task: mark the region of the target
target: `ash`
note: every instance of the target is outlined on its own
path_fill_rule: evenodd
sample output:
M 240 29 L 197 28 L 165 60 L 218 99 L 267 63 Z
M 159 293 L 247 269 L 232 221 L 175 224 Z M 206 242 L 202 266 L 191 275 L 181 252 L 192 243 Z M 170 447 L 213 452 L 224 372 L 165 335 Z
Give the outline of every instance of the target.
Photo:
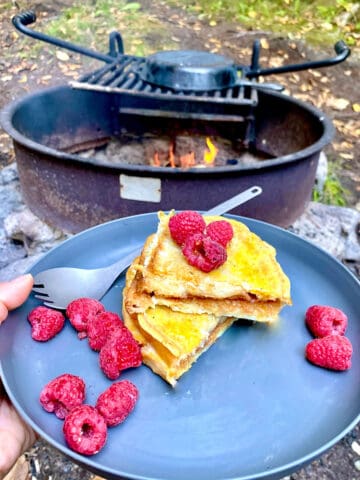
M 149 134 L 138 136 L 126 134 L 119 138 L 113 138 L 105 145 L 76 152 L 83 158 L 92 158 L 102 163 L 113 165 L 134 165 L 167 167 L 178 167 L 182 168 L 214 166 L 219 167 L 232 165 L 245 166 L 255 164 L 269 157 L 260 152 L 253 153 L 246 151 L 241 143 L 222 138 L 212 139 L 217 151 L 214 163 L 206 165 L 204 161 L 204 151 L 208 150 L 205 136 L 196 136 L 178 135 L 173 139 L 166 136 L 160 137 Z

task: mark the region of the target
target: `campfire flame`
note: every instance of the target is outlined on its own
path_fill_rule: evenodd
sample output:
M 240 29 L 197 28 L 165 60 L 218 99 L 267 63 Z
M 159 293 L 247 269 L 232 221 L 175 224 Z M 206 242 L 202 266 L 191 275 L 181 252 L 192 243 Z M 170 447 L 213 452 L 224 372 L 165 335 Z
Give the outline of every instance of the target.
M 180 156 L 180 164 L 182 168 L 188 168 L 195 165 L 196 164 L 195 159 L 195 153 L 193 152 L 191 152 L 188 154 Z
M 213 164 L 215 160 L 218 150 L 216 146 L 214 145 L 209 137 L 206 138 L 206 142 L 208 149 L 208 150 L 204 152 L 204 163 L 207 164 Z
M 155 166 L 159 167 L 160 165 L 159 155 L 157 151 L 154 154 L 153 162 L 153 166 Z
M 164 158 L 164 154 L 161 154 L 161 159 L 158 151 L 155 151 L 153 157 L 151 164 L 157 167 L 163 166 L 167 166 L 174 167 L 179 166 L 182 168 L 188 168 L 196 166 L 201 167 L 213 165 L 215 161 L 218 149 L 215 145 L 211 140 L 210 137 L 206 137 L 205 141 L 206 143 L 206 148 L 203 153 L 203 157 L 199 160 L 195 159 L 196 155 L 194 151 L 181 155 L 176 156 L 175 151 L 175 146 L 174 141 L 170 143 L 167 154 L 167 156 L 165 152 L 165 160 Z
M 167 159 L 167 165 L 168 163 L 170 167 L 174 167 L 176 166 L 175 162 L 174 147 L 174 143 L 171 143 L 169 147 Z M 159 152 L 157 151 L 155 151 L 152 162 L 152 165 L 158 167 L 162 166 L 161 163 L 159 156 Z
M 174 144 L 173 141 L 170 145 L 169 150 L 169 162 L 171 167 L 175 167 L 175 161 L 174 148 Z

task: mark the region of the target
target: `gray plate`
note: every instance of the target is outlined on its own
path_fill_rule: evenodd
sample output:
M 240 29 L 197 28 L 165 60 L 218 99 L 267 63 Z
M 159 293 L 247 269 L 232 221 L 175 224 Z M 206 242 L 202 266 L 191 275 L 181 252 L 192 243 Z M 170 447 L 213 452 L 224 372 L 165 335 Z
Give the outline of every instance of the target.
M 277 479 L 302 467 L 337 442 L 358 423 L 360 410 L 360 293 L 359 282 L 339 262 L 317 247 L 284 230 L 258 221 L 240 218 L 256 233 L 277 248 L 279 261 L 292 283 L 293 306 L 283 308 L 280 322 L 273 327 L 243 322 L 235 323 L 212 348 L 207 351 L 173 389 L 144 366 L 126 372 L 121 376 L 134 382 L 141 393 L 135 410 L 123 425 L 110 429 L 108 443 L 98 455 L 89 458 L 76 454 L 66 447 L 62 433 L 62 422 L 41 408 L 38 399 L 42 387 L 55 376 L 67 372 L 82 376 L 87 384 L 87 403 L 94 404 L 98 395 L 110 384 L 98 367 L 98 354 L 90 350 L 86 341 L 80 341 L 69 323 L 57 337 L 44 344 L 32 341 L 26 315 L 39 302 L 31 296 L 24 306 L 13 312 L 1 328 L 0 343 L 0 371 L 7 391 L 23 418 L 47 441 L 87 469 L 109 478 L 181 480 L 191 478 L 195 480 L 246 479 Z M 82 232 L 46 254 L 33 268 L 33 273 L 50 267 L 67 266 L 93 267 L 106 265 L 143 243 L 146 237 L 157 228 L 157 214 L 147 214 L 117 220 Z M 349 318 L 348 335 L 354 346 L 353 367 L 348 372 L 336 373 L 313 366 L 304 359 L 304 347 L 311 337 L 304 324 L 304 313 L 311 304 L 330 304 L 344 310 Z M 120 312 L 124 276 L 120 276 L 103 300 L 107 310 Z

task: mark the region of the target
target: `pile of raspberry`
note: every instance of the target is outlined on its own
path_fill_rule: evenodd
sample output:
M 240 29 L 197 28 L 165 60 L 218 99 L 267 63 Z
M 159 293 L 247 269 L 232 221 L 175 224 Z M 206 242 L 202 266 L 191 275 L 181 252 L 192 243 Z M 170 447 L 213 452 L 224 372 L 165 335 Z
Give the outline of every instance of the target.
M 206 273 L 207 273 L 221 266 L 227 259 L 227 255 L 226 248 L 232 239 L 234 234 L 231 224 L 225 220 L 219 220 L 211 222 L 207 226 L 204 219 L 198 212 L 192 211 L 183 211 L 172 216 L 169 221 L 169 228 L 171 237 L 181 248 L 183 254 L 189 264 Z
M 107 439 L 107 429 L 123 422 L 134 408 L 138 397 L 138 390 L 130 381 L 126 380 L 115 382 L 99 396 L 94 407 L 85 403 L 85 382 L 79 377 L 66 372 L 50 381 L 43 389 L 40 395 L 40 403 L 47 412 L 52 412 L 59 418 L 64 420 L 63 431 L 65 439 L 70 448 L 79 453 L 86 455 L 93 455 L 103 448 Z M 123 370 L 140 366 L 142 362 L 141 350 L 139 345 L 130 332 L 116 313 L 107 311 L 101 302 L 90 298 L 79 298 L 69 304 L 65 314 L 47 307 L 39 306 L 33 309 L 28 316 L 28 320 L 31 325 L 31 333 L 33 340 L 45 342 L 50 340 L 60 333 L 64 326 L 67 317 L 81 339 L 88 338 L 88 344 L 92 350 L 99 352 L 99 365 L 104 374 L 111 380 L 117 380 Z
M 313 305 L 307 309 L 305 316 L 305 321 L 309 330 L 315 338 L 306 345 L 305 352 L 305 357 L 313 364 L 330 370 L 343 371 L 350 369 L 351 367 L 353 349 L 350 341 L 345 335 L 348 324 L 348 319 L 345 313 L 341 310 L 332 306 L 318 305 Z
M 101 369 L 109 379 L 114 380 L 118 378 L 123 370 L 140 366 L 142 362 L 141 350 L 139 345 L 122 321 L 119 315 L 113 312 L 106 311 L 102 303 L 97 300 L 89 298 L 80 298 L 71 302 L 66 309 L 66 316 L 76 331 L 80 339 L 88 338 L 89 347 L 99 353 L 99 364 Z M 65 324 L 65 316 L 60 312 L 44 306 L 38 306 L 29 313 L 28 318 L 32 328 L 31 333 L 33 339 L 39 341 L 47 341 L 59 334 Z
M 134 409 L 138 398 L 138 390 L 134 384 L 128 380 L 119 381 L 114 383 L 98 396 L 95 406 L 84 403 L 86 395 L 85 391 L 86 387 L 84 380 L 75 375 L 65 373 L 55 378 L 45 385 L 40 394 L 40 403 L 47 412 L 54 413 L 59 419 L 64 420 L 63 429 L 64 438 L 69 447 L 76 452 L 87 456 L 96 454 L 105 446 L 108 435 L 108 427 L 113 427 L 123 422 Z

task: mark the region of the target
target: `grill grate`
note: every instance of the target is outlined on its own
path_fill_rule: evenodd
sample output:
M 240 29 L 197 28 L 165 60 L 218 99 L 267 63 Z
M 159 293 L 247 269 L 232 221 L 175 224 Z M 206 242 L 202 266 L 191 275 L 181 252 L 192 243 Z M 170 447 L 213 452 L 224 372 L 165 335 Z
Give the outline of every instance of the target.
M 145 63 L 145 59 L 126 55 L 121 55 L 112 63 L 93 72 L 81 77 L 79 81 L 72 81 L 71 85 L 76 88 L 100 91 L 111 93 L 126 93 L 130 95 L 149 97 L 156 99 L 190 100 L 193 102 L 209 102 L 217 104 L 256 106 L 258 102 L 257 90 L 248 85 L 236 85 L 230 88 L 207 91 L 179 91 L 151 84 L 143 80 L 140 75 L 141 69 Z

